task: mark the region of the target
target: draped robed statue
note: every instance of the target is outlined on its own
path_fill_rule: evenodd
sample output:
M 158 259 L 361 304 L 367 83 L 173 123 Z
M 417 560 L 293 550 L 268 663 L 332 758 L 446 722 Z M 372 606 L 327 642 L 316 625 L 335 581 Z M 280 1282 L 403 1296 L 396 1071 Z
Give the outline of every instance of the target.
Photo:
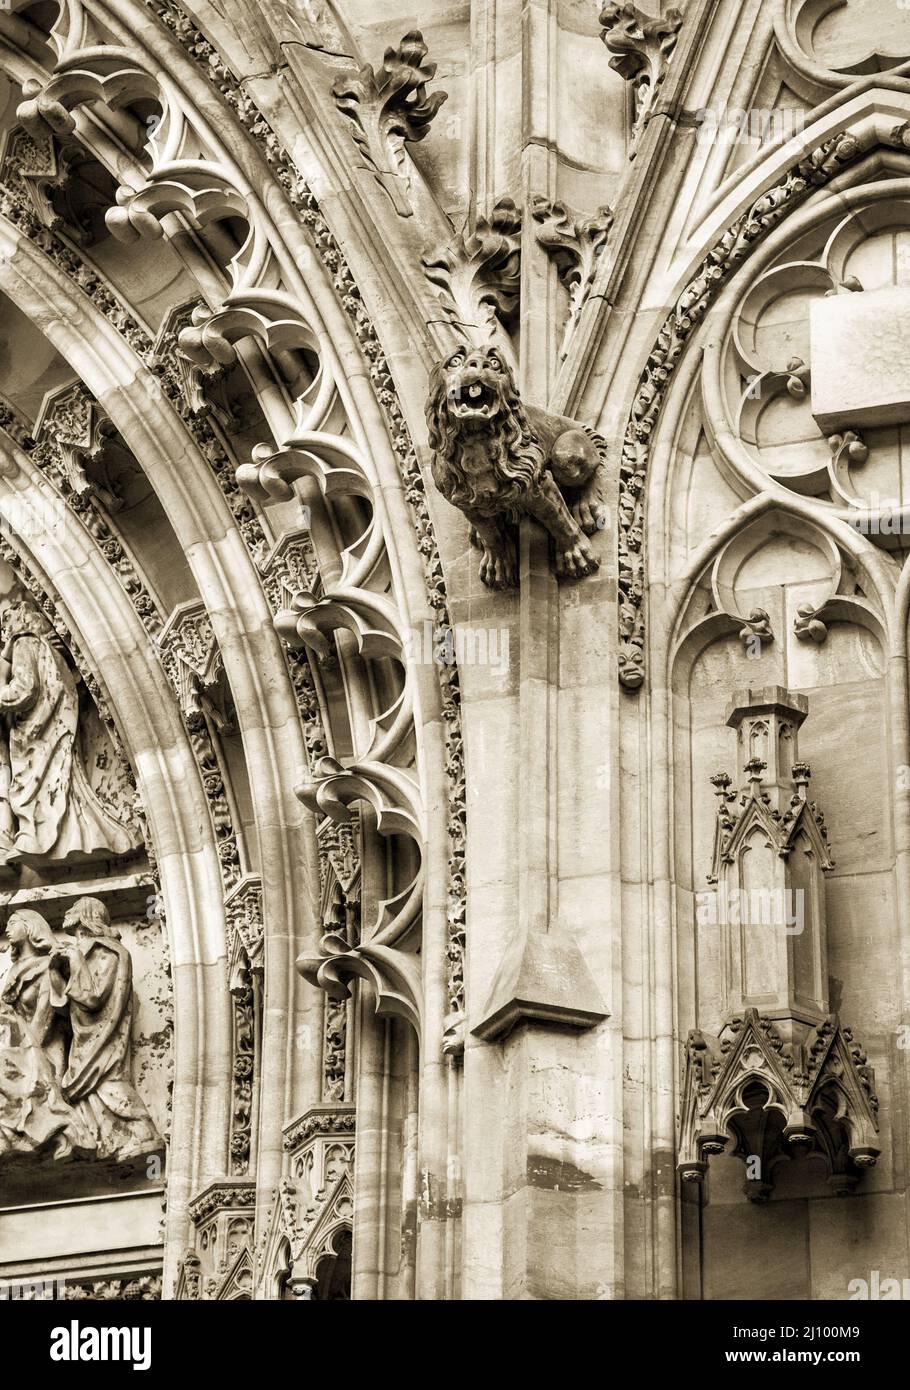
M 21 909 L 11 914 L 6 933 L 12 962 L 0 986 L 0 1160 L 24 1154 L 123 1160 L 158 1151 L 163 1143 L 131 1078 L 132 962 L 100 899 L 81 898 L 68 910 L 59 933 L 52 930 L 37 911 Z
M 78 748 L 79 702 L 75 678 L 56 642 L 53 630 L 33 603 L 22 597 L 8 599 L 0 609 L 0 864 L 27 857 L 60 860 L 75 853 L 90 854 L 96 851 L 127 853 L 136 843 L 135 834 L 102 804 L 89 782 Z

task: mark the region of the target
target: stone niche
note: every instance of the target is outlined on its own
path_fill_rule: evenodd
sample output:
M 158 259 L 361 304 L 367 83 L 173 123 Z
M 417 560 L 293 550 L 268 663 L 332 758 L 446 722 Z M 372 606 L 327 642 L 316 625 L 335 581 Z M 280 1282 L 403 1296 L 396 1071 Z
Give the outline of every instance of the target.
M 768 1203 L 781 1165 L 793 1159 L 820 1158 L 831 1193 L 849 1195 L 882 1152 L 874 1072 L 852 1028 L 843 1025 L 829 998 L 825 878 L 834 869 L 824 817 L 809 793 L 811 768 L 799 758 L 798 733 L 810 706 L 804 695 L 776 686 L 738 692 L 728 707 L 726 723 L 736 734 L 736 754 L 743 780 L 719 772 L 712 777 L 717 803 L 714 848 L 708 880 L 713 889 L 720 969 L 722 1024 L 717 1035 L 696 1027 L 688 1033 L 682 1093 L 678 1170 L 683 1184 L 704 1184 L 710 1158 L 733 1154 L 745 1163 L 744 1195 L 754 1204 Z

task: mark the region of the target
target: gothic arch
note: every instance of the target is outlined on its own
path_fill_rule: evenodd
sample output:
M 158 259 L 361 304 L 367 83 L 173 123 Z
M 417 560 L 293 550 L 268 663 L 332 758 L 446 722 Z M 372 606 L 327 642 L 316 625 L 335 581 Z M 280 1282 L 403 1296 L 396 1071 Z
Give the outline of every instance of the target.
M 111 282 L 91 250 L 78 253 L 68 228 L 43 227 L 22 199 L 22 183 L 7 188 L 7 215 L 21 229 L 4 287 L 75 369 L 145 475 L 189 564 L 236 715 L 257 842 L 257 863 L 241 862 L 242 884 L 221 886 L 228 923 L 221 951 L 231 969 L 235 1066 L 253 1067 L 252 1082 L 235 1079 L 231 1171 L 243 1174 L 255 1145 L 265 1218 L 270 1187 L 281 1174 L 280 1125 L 303 1099 L 322 1100 L 323 1004 L 292 970 L 301 952 L 319 979 L 331 963 L 332 992 L 347 995 L 350 972 L 314 954 L 315 881 L 328 870 L 325 827 L 358 804 L 371 859 L 370 899 L 384 876 L 393 890 L 369 952 L 347 954 L 381 1012 L 401 996 L 406 1017 L 424 1032 L 426 1054 L 415 1074 L 426 1119 L 422 1139 L 429 1161 L 448 1150 L 438 1099 L 450 1085 L 441 1050 L 443 1020 L 461 1009 L 463 929 L 459 862 L 464 818 L 458 816 L 460 744 L 458 672 L 408 661 L 406 635 L 423 623 L 447 623 L 444 583 L 418 466 L 383 354 L 345 262 L 301 177 L 226 67 L 228 105 L 217 96 L 206 73 L 141 6 L 88 6 L 63 9 L 51 35 L 57 63 L 41 65 L 25 22 L 6 26 L 2 64 L 12 80 L 26 84 L 21 114 L 38 142 L 74 142 L 122 185 L 107 225 L 120 239 L 160 238 L 199 309 L 158 339 L 110 254 Z M 223 430 L 202 439 L 191 417 L 208 418 L 207 382 L 240 367 L 270 440 L 234 457 Z M 305 584 L 288 569 L 288 522 L 299 524 L 301 494 L 312 522 Z M 393 904 L 417 859 L 426 859 L 399 927 Z M 449 802 L 448 832 L 428 837 L 424 809 Z M 255 917 L 261 911 L 265 945 L 265 992 L 259 996 Z M 275 628 L 289 646 L 290 680 L 261 678 L 284 665 Z M 338 754 L 362 759 L 340 793 Z M 183 39 L 195 32 L 172 6 L 165 17 Z M 236 1050 L 251 1030 L 261 1030 L 249 1063 Z M 187 1179 L 187 1187 L 219 1177 L 210 1163 Z M 66 278 L 100 296 L 101 313 Z M 180 353 L 180 381 L 161 354 Z M 290 891 L 302 864 L 309 892 Z M 179 604 L 165 627 L 179 641 Z M 247 502 L 226 470 L 236 468 Z M 296 503 L 294 481 L 309 479 Z M 55 314 L 66 303 L 66 325 Z

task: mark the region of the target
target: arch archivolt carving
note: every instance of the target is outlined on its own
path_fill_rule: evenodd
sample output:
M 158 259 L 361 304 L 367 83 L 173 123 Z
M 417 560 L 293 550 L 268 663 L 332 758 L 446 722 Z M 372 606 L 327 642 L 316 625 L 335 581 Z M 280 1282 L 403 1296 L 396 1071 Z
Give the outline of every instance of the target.
M 423 621 L 448 625 L 445 588 L 417 460 L 380 344 L 346 264 L 310 192 L 245 91 L 176 5 L 136 27 L 119 4 L 63 7 L 50 37 L 57 62 L 42 68 L 38 33 L 28 20 L 2 26 L 0 64 L 24 89 L 18 117 L 38 141 L 75 143 L 114 177 L 118 192 L 105 218 L 109 234 L 131 245 L 146 237 L 165 244 L 198 294 L 175 308 L 157 333 L 54 218 L 44 222 L 11 163 L 0 196 L 6 254 L 0 285 L 71 364 L 153 487 L 200 596 L 168 614 L 97 480 L 85 491 L 51 464 L 45 469 L 111 566 L 172 678 L 211 813 L 231 983 L 235 1070 L 233 1101 L 221 1100 L 221 1144 L 229 1143 L 233 1175 L 246 1173 L 259 1133 L 259 1186 L 281 1171 L 280 1125 L 309 1084 L 306 1060 L 287 1070 L 279 1053 L 270 1061 L 280 1082 L 259 1106 L 259 1056 L 243 1061 L 258 1019 L 259 937 L 264 930 L 268 1008 L 316 1017 L 292 986 L 294 951 L 306 943 L 299 969 L 327 990 L 322 1048 L 343 1056 L 321 1069 L 326 1087 L 345 1086 L 343 1003 L 359 976 L 380 1013 L 407 1019 L 433 1054 L 464 1015 L 464 800 L 458 674 L 453 666 L 423 668 L 409 657 L 408 633 Z M 284 828 L 251 859 L 238 840 L 236 799 L 206 692 L 221 668 L 237 720 L 256 823 Z M 247 452 L 236 447 L 218 412 L 220 382 L 240 372 L 271 436 Z M 345 833 L 347 854 L 386 861 L 374 922 L 359 923 L 359 875 L 326 849 Z M 331 908 L 318 945 L 306 896 L 290 902 L 286 885 L 299 876 L 301 855 Z M 447 805 L 447 852 L 426 854 L 427 805 Z M 229 1169 L 210 1152 L 176 1180 L 186 1190 Z M 262 678 L 281 638 L 290 679 L 285 690 Z M 437 1067 L 421 1086 L 446 1085 Z

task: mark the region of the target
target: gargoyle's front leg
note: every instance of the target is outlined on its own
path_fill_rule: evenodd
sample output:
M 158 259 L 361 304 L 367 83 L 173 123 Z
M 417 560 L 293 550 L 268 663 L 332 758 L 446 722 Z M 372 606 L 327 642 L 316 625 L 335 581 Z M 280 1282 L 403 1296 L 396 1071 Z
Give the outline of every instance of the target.
M 597 570 L 599 563 L 591 546 L 570 513 L 559 489 L 549 473 L 543 473 L 540 482 L 531 489 L 526 500 L 527 509 L 553 536 L 556 548 L 556 569 L 559 577 L 580 578 Z
M 518 583 L 518 568 L 515 542 L 505 523 L 495 518 L 484 517 L 473 511 L 465 510 L 465 514 L 472 527 L 471 542 L 482 549 L 480 576 L 483 583 L 492 589 L 505 589 L 513 587 Z

